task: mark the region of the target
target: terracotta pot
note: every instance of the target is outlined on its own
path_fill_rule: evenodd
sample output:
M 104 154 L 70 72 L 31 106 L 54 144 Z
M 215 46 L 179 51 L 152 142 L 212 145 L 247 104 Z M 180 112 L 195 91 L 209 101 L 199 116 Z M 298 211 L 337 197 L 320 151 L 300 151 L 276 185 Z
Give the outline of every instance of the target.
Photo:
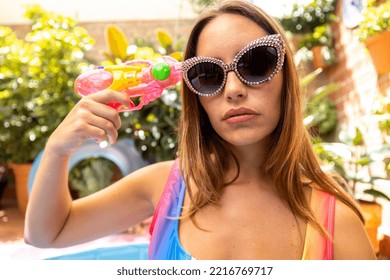
M 1 208 L 1 203 L 4 191 L 8 184 L 8 182 L 7 178 L 8 174 L 7 167 L 4 165 L 0 164 L 0 206 Z
M 390 30 L 386 30 L 367 39 L 365 44 L 371 56 L 374 65 L 378 74 L 384 74 L 390 72 Z
M 379 251 L 378 228 L 381 225 L 382 221 L 382 206 L 379 204 L 375 202 L 365 201 L 359 201 L 359 203 L 363 211 L 363 214 L 366 221 L 365 226 L 367 232 L 376 253 Z
M 21 213 L 24 215 L 26 211 L 28 200 L 28 184 L 29 174 L 32 167 L 32 163 L 21 164 L 11 163 L 9 164 L 12 169 L 14 173 L 15 179 L 16 195 L 17 197 L 18 207 Z
M 379 244 L 379 255 L 383 257 L 390 258 L 390 236 L 386 235 L 384 235 Z

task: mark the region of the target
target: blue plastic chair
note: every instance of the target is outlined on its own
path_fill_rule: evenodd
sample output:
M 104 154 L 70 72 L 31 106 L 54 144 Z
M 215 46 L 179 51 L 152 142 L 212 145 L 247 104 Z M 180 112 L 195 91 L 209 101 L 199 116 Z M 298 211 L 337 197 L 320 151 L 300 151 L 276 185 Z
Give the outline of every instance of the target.
M 105 158 L 113 162 L 119 169 L 122 175 L 125 176 L 138 169 L 147 165 L 148 163 L 144 160 L 142 158 L 135 146 L 133 141 L 129 138 L 120 139 L 116 144 L 102 148 L 99 144 L 91 140 L 86 142 L 75 152 L 71 155 L 69 167 L 69 171 L 78 163 L 83 160 L 88 158 L 95 157 Z M 33 182 L 44 151 L 43 149 L 33 162 L 31 170 L 29 174 L 28 183 L 28 194 L 31 193 Z

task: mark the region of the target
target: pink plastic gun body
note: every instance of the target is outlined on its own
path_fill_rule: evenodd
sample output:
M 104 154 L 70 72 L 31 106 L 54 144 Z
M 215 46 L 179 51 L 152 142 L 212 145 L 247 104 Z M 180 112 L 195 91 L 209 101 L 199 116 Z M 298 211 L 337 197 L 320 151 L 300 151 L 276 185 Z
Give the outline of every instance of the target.
M 94 70 L 88 71 L 82 74 L 76 79 L 74 87 L 77 93 L 81 96 L 85 96 L 108 88 L 125 93 L 129 98 L 129 106 L 127 107 L 115 102 L 110 102 L 109 105 L 120 112 L 138 110 L 144 106 L 162 95 L 163 90 L 177 84 L 181 79 L 182 74 L 181 63 L 177 61 L 173 58 L 168 56 L 163 56 L 163 62 L 155 63 L 145 60 L 134 60 L 126 62 L 123 64 L 104 67 Z M 138 99 L 138 105 L 135 104 L 135 99 Z

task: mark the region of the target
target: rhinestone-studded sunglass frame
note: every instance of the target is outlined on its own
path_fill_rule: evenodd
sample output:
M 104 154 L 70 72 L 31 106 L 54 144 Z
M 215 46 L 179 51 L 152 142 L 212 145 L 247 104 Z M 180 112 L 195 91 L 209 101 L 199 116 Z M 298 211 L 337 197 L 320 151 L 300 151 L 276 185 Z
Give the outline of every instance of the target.
M 284 42 L 281 35 L 276 34 L 267 35 L 251 42 L 239 51 L 231 63 L 227 64 L 219 59 L 211 57 L 195 57 L 185 60 L 182 65 L 183 79 L 190 90 L 199 95 L 204 96 L 210 96 L 220 93 L 224 87 L 227 79 L 227 72 L 234 71 L 239 79 L 244 83 L 248 85 L 258 85 L 269 81 L 282 69 L 286 50 Z

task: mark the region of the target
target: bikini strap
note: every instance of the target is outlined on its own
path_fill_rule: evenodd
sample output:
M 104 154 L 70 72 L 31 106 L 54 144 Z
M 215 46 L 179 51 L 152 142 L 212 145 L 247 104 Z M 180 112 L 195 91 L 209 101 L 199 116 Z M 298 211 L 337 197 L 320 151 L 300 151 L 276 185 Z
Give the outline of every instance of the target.
M 319 231 L 312 227 L 312 225 L 308 224 L 306 234 L 304 249 L 302 259 L 332 260 L 334 257 L 334 246 L 333 242 L 334 236 L 335 207 L 336 200 L 334 195 L 327 193 L 313 187 L 311 198 L 311 206 L 320 223 L 329 234 L 330 238 L 326 237 Z
M 178 187 L 179 187 L 178 180 L 180 180 L 179 164 L 179 160 L 177 158 L 174 162 L 169 175 L 161 197 L 157 206 L 154 212 L 150 226 L 149 231 L 150 236 L 152 236 L 155 225 L 156 222 L 159 215 L 160 210 L 167 196 L 171 193 L 173 188 Z

